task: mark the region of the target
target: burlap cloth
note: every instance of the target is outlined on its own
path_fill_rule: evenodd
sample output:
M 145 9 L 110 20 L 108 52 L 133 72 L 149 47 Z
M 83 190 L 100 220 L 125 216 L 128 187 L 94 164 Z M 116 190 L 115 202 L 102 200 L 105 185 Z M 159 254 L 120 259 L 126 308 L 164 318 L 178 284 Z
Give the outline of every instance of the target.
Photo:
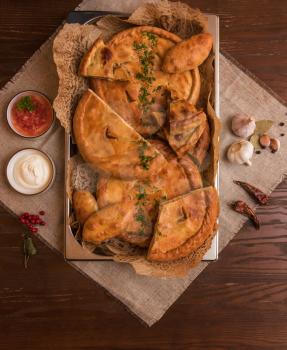
M 52 37 L 42 46 L 4 88 L 0 92 L 0 107 L 1 115 L 0 124 L 1 132 L 0 143 L 1 147 L 0 158 L 1 163 L 0 182 L 0 198 L 2 205 L 13 213 L 18 214 L 25 210 L 33 212 L 38 212 L 40 208 L 46 211 L 48 226 L 41 228 L 40 238 L 57 251 L 62 252 L 64 230 L 63 226 L 64 170 L 64 134 L 62 129 L 57 123 L 49 134 L 42 138 L 32 141 L 20 138 L 13 133 L 8 127 L 5 116 L 7 102 L 18 92 L 28 89 L 34 89 L 45 93 L 53 100 L 57 94 L 57 87 L 58 79 L 52 57 Z M 226 147 L 236 139 L 229 131 L 229 120 L 236 112 L 246 112 L 254 116 L 258 119 L 273 119 L 272 135 L 277 136 L 282 132 L 286 132 L 285 127 L 278 127 L 279 122 L 285 121 L 287 109 L 283 102 L 276 98 L 273 93 L 264 87 L 236 64 L 221 54 L 220 59 L 220 104 L 222 124 L 220 178 L 220 192 L 221 204 L 219 246 L 220 252 L 245 222 L 245 218 L 231 211 L 228 204 L 237 199 L 243 199 L 253 207 L 256 206 L 241 189 L 232 183 L 232 179 L 244 180 L 257 185 L 269 194 L 280 182 L 287 171 L 287 163 L 285 158 L 287 147 L 287 138 L 281 137 L 281 151 L 273 155 L 267 151 L 263 154 L 254 156 L 252 167 L 230 165 L 225 158 Z M 167 280 L 136 275 L 129 265 L 110 262 L 80 262 L 69 262 L 74 267 L 106 289 L 111 294 L 125 304 L 128 309 L 150 326 L 162 317 L 165 312 L 208 264 L 204 261 L 191 270 L 187 277 Z M 48 152 L 55 161 L 57 172 L 55 183 L 48 192 L 37 196 L 25 197 L 11 190 L 5 177 L 5 165 L 13 153 L 25 147 L 35 147 Z M 141 1 L 121 0 L 114 1 L 96 0 L 89 0 L 82 2 L 78 9 L 85 10 L 110 10 L 126 12 L 130 12 L 140 5 Z

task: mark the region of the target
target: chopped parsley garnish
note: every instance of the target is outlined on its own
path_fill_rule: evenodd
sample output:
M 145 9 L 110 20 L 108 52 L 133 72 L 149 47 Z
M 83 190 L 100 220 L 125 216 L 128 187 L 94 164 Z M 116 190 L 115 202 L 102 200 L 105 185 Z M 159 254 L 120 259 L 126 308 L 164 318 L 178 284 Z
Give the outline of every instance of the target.
M 150 94 L 147 89 L 148 88 L 146 88 L 142 86 L 140 89 L 139 96 L 138 95 L 139 100 L 142 104 L 146 104 L 148 101 L 148 96 L 150 96 Z
M 146 195 L 145 188 L 141 185 L 140 184 L 138 188 L 139 192 L 136 194 L 137 204 L 136 202 L 137 208 L 137 210 L 135 215 L 135 219 L 140 225 L 140 231 L 137 233 L 140 235 L 144 235 L 144 230 L 147 223 L 145 215 L 145 212 L 143 208 L 146 204 L 145 198 L 146 200 Z
M 145 233 L 143 229 L 141 229 L 138 231 L 138 235 L 143 236 L 145 235 Z
M 144 210 L 141 208 L 139 208 L 136 214 L 136 221 L 140 222 L 142 225 L 146 224 L 146 219 L 144 214 Z
M 139 143 L 140 143 L 138 148 L 140 164 L 144 170 L 149 170 L 150 164 L 150 162 L 156 157 L 154 156 L 149 156 L 145 155 L 145 152 L 148 147 L 148 146 L 147 142 L 143 141 L 139 141 Z
M 153 49 L 157 44 L 157 40 L 158 40 L 157 36 L 152 33 L 148 32 L 143 32 L 142 36 L 147 38 L 149 42 L 149 48 L 147 44 L 140 42 L 134 42 L 133 45 L 134 50 L 136 51 L 139 57 L 140 65 L 140 71 L 136 75 L 136 79 L 142 82 L 142 86 L 141 86 L 138 98 L 140 108 L 146 113 L 149 107 L 149 106 L 155 102 L 155 98 L 151 98 L 151 93 L 150 95 L 149 89 L 151 85 L 155 79 L 152 75 L 152 69 L 154 57 Z M 152 91 L 155 92 L 159 90 L 158 87 Z
M 153 89 L 153 92 L 158 92 L 161 88 L 163 86 L 159 85 L 157 87 Z
M 133 48 L 137 51 L 139 51 L 143 49 L 147 49 L 147 48 L 146 44 L 142 43 L 134 42 L 133 44 Z
M 157 43 L 158 39 L 156 35 L 150 32 L 146 32 L 148 31 L 141 33 L 148 38 L 151 43 L 151 46 L 154 47 L 158 44 Z
M 137 199 L 139 200 L 144 199 L 145 195 L 144 193 L 140 193 L 136 195 Z
M 31 112 L 35 109 L 35 105 L 33 104 L 31 96 L 25 96 L 21 98 L 21 99 L 17 104 L 17 109 L 22 111 L 26 110 L 30 112 Z
M 141 165 L 144 168 L 142 169 L 149 170 L 150 162 L 153 158 L 154 157 L 148 156 L 142 155 L 141 157 L 140 155 Z
M 146 196 L 145 188 L 141 186 L 139 188 L 139 193 L 136 194 L 136 197 L 138 201 L 144 200 Z

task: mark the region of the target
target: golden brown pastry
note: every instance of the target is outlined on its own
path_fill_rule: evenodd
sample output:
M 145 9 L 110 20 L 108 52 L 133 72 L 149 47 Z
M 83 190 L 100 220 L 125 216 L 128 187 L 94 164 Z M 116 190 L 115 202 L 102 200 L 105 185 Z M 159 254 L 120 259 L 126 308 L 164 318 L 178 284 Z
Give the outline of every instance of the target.
M 138 82 L 108 80 L 92 78 L 90 82 L 91 89 L 100 97 L 132 127 L 139 133 L 144 136 L 148 136 L 154 134 L 162 127 L 166 120 L 167 100 L 167 95 L 164 88 L 162 86 L 153 93 L 154 102 L 145 110 L 139 105 L 140 85 Z
M 110 206 L 119 203 L 128 201 L 133 207 L 135 210 L 134 216 L 130 218 L 129 229 L 120 233 L 119 238 L 127 242 L 140 246 L 147 246 L 151 238 L 153 228 L 156 218 L 158 210 L 158 203 L 164 198 L 164 192 L 154 187 L 147 184 L 136 181 L 126 181 L 113 178 L 109 178 L 101 177 L 97 186 L 97 196 L 100 208 Z M 113 208 L 116 210 L 117 206 Z
M 165 135 L 170 145 L 173 149 L 180 157 L 190 150 L 197 143 L 203 132 L 206 125 L 206 114 L 202 111 L 198 111 L 195 106 L 190 103 L 186 101 L 175 101 L 170 104 L 170 109 L 168 117 L 168 122 L 167 127 L 163 130 L 165 131 Z
M 127 200 L 122 202 L 107 206 L 91 215 L 84 224 L 82 236 L 84 241 L 99 245 L 103 242 L 114 237 L 119 237 L 125 239 L 131 243 L 141 246 L 147 246 L 151 238 L 153 227 L 152 219 L 153 217 L 149 211 L 149 206 L 141 205 L 140 207 L 136 200 Z
M 197 166 L 193 161 L 187 153 L 186 155 L 182 156 L 178 161 L 185 171 L 189 180 L 190 185 L 191 189 L 195 189 L 202 188 L 203 186 L 202 177 L 198 167 Z
M 177 161 L 176 157 L 168 145 L 161 142 L 161 149 L 166 148 L 163 154 L 168 158 L 169 166 L 167 173 L 157 175 L 153 182 L 142 182 L 134 180 L 127 181 L 114 178 L 101 176 L 97 184 L 97 197 L 99 208 L 101 208 L 121 202 L 126 201 L 136 201 L 136 205 L 139 211 L 142 205 L 144 209 L 141 214 L 146 222 L 150 223 L 153 228 L 157 216 L 159 203 L 164 200 L 173 198 L 180 195 L 188 192 L 191 188 L 188 177 L 183 168 Z M 148 244 L 152 234 L 152 229 L 145 232 L 144 236 L 136 223 L 137 215 L 133 219 L 135 224 L 135 228 L 126 232 L 121 233 L 118 237 L 127 242 L 144 247 Z M 150 142 L 159 149 L 159 147 L 154 140 Z M 169 158 L 171 153 L 173 159 Z
M 201 87 L 201 79 L 200 75 L 199 70 L 200 69 L 196 68 L 191 71 L 192 79 L 192 87 L 190 95 L 188 99 L 187 98 L 188 102 L 196 106 L 199 99 Z M 180 97 L 177 99 L 186 99 L 184 98 L 180 98 Z
M 139 87 L 137 99 L 130 102 L 135 102 L 129 115 L 129 121 L 134 112 L 135 122 L 132 126 L 139 126 L 137 122 L 139 112 L 136 107 L 140 107 L 143 110 L 151 110 L 152 114 L 144 113 L 146 119 L 146 123 L 155 122 L 154 118 L 159 120 L 159 124 L 161 124 L 163 116 L 158 109 L 158 98 L 164 91 L 168 91 L 172 99 L 190 99 L 191 102 L 196 104 L 199 97 L 200 85 L 200 76 L 197 68 L 192 72 L 187 71 L 182 73 L 169 74 L 161 70 L 162 63 L 166 52 L 177 43 L 181 41 L 179 37 L 160 28 L 145 26 L 141 26 L 128 29 L 117 34 L 109 41 L 105 45 L 102 39 L 97 39 L 95 43 L 82 59 L 79 70 L 80 75 L 87 77 L 92 77 L 105 78 L 110 80 L 131 82 Z M 112 96 L 106 95 L 107 100 L 100 92 L 100 87 L 95 85 L 93 81 L 91 88 L 95 90 L 100 96 L 110 104 L 108 100 L 113 100 Z M 111 95 L 118 97 L 118 93 L 110 90 Z M 150 134 L 153 132 L 142 132 L 137 128 L 135 129 L 142 134 Z M 113 107 L 122 117 L 124 117 L 122 113 L 118 109 Z M 134 99 L 134 93 L 129 95 Z M 121 89 L 115 87 L 115 91 Z M 157 100 L 153 104 L 153 98 Z M 102 82 L 103 85 L 108 83 Z
M 120 32 L 106 43 L 98 39 L 84 57 L 80 65 L 79 72 L 82 76 L 89 77 L 91 90 L 85 92 L 77 107 L 73 121 L 74 136 L 80 153 L 85 161 L 100 172 L 97 188 L 97 200 L 88 192 L 74 193 L 73 202 L 78 220 L 83 226 L 82 237 L 84 241 L 98 245 L 109 243 L 111 239 L 115 238 L 138 249 L 149 247 L 147 259 L 151 261 L 173 261 L 190 255 L 212 239 L 218 212 L 218 199 L 216 191 L 213 187 L 203 188 L 201 174 L 199 169 L 206 157 L 211 138 L 209 125 L 205 113 L 196 109 L 200 91 L 200 76 L 198 67 L 207 57 L 212 47 L 212 38 L 210 34 L 201 34 L 184 41 L 177 36 L 160 28 L 145 26 L 138 26 Z M 156 139 L 143 139 L 161 131 L 167 142 Z
M 156 147 L 165 157 L 170 164 L 174 164 L 175 167 L 183 169 L 189 182 L 189 189 L 197 189 L 202 187 L 202 178 L 199 169 L 192 159 L 187 154 L 179 158 L 177 158 L 176 154 L 170 147 L 167 143 L 162 140 L 154 139 L 149 142 Z M 168 184 L 166 188 L 175 187 L 181 190 L 171 194 L 168 190 L 168 199 L 171 199 L 179 195 L 187 192 L 187 186 L 179 186 L 181 181 L 177 181 L 181 178 L 177 176 L 173 176 L 173 185 L 171 181 L 169 186 Z M 176 179 L 176 185 L 174 184 Z
M 158 200 L 162 198 L 171 199 L 175 197 L 188 192 L 193 188 L 197 188 L 195 184 L 199 182 L 200 175 L 196 167 L 193 168 L 192 175 L 190 171 L 185 171 L 186 166 L 181 165 L 172 149 L 170 148 L 168 144 L 158 139 L 150 139 L 150 144 L 156 148 L 166 159 L 168 162 L 168 167 L 160 172 L 154 177 L 152 182 L 147 182 L 136 180 L 123 180 L 112 177 L 100 176 L 97 185 L 97 195 L 96 193 L 99 208 L 103 208 L 105 206 L 123 201 L 125 199 L 134 199 L 138 191 L 139 186 L 145 189 L 147 195 L 151 201 Z M 191 159 L 189 163 L 193 163 Z
M 135 199 L 136 193 L 136 186 L 138 182 L 137 180 L 125 180 L 119 179 L 112 177 L 100 176 L 97 183 L 97 190 L 96 194 L 98 205 L 100 209 L 113 204 L 121 202 L 125 199 L 131 199 L 129 200 Z
M 158 206 L 160 202 L 170 198 L 173 198 L 181 194 L 186 193 L 191 189 L 186 175 L 179 165 L 179 169 L 175 169 L 175 174 L 173 173 L 169 176 L 158 176 L 156 181 L 151 183 L 147 182 L 121 180 L 113 178 L 101 177 L 100 178 L 97 185 L 97 197 L 100 210 L 105 207 L 112 206 L 117 203 L 121 203 L 125 201 L 135 202 L 135 206 L 140 213 L 140 215 L 136 215 L 129 220 L 131 220 L 130 225 L 133 227 L 128 230 L 120 233 L 119 238 L 130 243 L 141 246 L 146 246 L 150 239 L 152 234 L 154 223 L 155 223 L 158 211 Z M 144 224 L 144 227 L 139 226 L 139 223 Z M 141 232 L 144 228 L 144 234 Z M 117 210 L 116 206 L 113 210 Z M 145 226 L 147 222 L 149 226 Z M 178 180 L 175 182 L 175 177 Z
M 85 161 L 95 168 L 113 176 L 118 178 L 133 179 L 149 179 L 168 167 L 168 163 L 162 155 L 133 129 L 115 112 L 100 98 L 92 91 L 86 91 L 78 104 L 73 121 L 73 127 L 75 139 L 79 150 Z
M 162 71 L 169 73 L 177 73 L 186 71 L 191 70 L 197 67 L 203 63 L 208 56 L 212 48 L 212 35 L 208 33 L 204 33 L 195 35 L 190 38 L 179 43 L 172 47 L 165 55 L 162 67 Z
M 176 43 L 182 40 L 176 35 L 159 28 L 147 26 L 138 26 L 117 33 L 106 45 L 101 38 L 97 39 L 95 43 L 83 58 L 79 70 L 79 74 L 83 76 L 88 76 L 101 77 L 120 80 L 132 80 L 136 79 L 137 74 L 141 72 L 140 55 L 138 54 L 146 48 L 152 48 L 154 59 L 152 63 L 154 70 L 159 70 L 162 64 L 162 60 L 167 50 L 171 48 Z
M 73 206 L 74 208 L 77 221 L 82 225 L 83 225 L 89 216 L 98 210 L 98 207 L 97 202 L 94 196 L 88 191 L 75 191 L 73 194 Z
M 191 156 L 194 161 L 200 166 L 202 166 L 205 159 L 207 155 L 208 149 L 209 149 L 211 136 L 210 135 L 210 129 L 208 121 L 206 121 L 205 124 L 204 130 L 202 134 L 196 144 L 188 151 L 188 155 Z
M 166 202 L 161 203 L 157 222 L 155 228 L 155 232 L 148 252 L 147 259 L 153 261 L 173 261 L 187 256 L 198 249 L 213 233 L 219 209 L 218 195 L 216 189 L 210 186 L 205 188 L 196 190 L 187 194 Z

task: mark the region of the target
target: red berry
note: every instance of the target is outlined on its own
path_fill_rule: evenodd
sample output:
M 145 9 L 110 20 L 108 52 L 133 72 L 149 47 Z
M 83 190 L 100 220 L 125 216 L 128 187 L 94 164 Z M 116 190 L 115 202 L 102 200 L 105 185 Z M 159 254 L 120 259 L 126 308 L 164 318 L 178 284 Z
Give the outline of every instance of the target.
M 25 212 L 21 215 L 24 217 L 28 217 L 29 215 L 29 213 L 28 212 Z
M 38 228 L 34 228 L 36 227 L 32 228 L 32 232 L 35 233 L 39 232 L 38 231 Z
M 41 226 L 45 226 L 46 224 L 46 222 L 45 221 L 41 221 L 40 224 Z
M 20 217 L 20 222 L 23 224 L 25 224 L 25 220 L 26 221 L 23 217 Z
M 30 232 L 33 232 L 34 228 L 33 226 L 29 226 L 28 228 Z
M 38 213 L 42 216 L 45 215 L 45 211 L 42 210 Z
M 35 215 L 35 219 L 38 220 L 39 219 L 39 215 Z

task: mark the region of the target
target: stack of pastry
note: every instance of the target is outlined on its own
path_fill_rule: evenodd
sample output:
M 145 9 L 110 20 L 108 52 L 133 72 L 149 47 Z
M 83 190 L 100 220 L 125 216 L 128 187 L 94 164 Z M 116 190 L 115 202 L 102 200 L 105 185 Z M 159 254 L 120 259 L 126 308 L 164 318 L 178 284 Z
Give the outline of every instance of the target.
M 208 118 L 205 112 L 197 107 L 200 91 L 200 76 L 198 67 L 206 60 L 212 48 L 212 36 L 208 33 L 197 34 L 184 41 L 176 35 L 156 27 L 140 26 L 120 32 L 105 44 L 100 37 L 84 56 L 80 65 L 79 74 L 89 79 L 90 89 L 85 92 L 78 104 L 73 121 L 74 136 L 80 153 L 83 159 L 100 173 L 95 195 L 85 191 L 75 191 L 73 197 L 73 206 L 77 219 L 81 226 L 83 241 L 99 246 L 116 239 L 141 248 L 149 261 L 173 261 L 186 257 L 200 249 L 214 234 L 219 209 L 217 192 L 215 188 L 203 178 L 203 171 L 210 149 L 211 132 Z

